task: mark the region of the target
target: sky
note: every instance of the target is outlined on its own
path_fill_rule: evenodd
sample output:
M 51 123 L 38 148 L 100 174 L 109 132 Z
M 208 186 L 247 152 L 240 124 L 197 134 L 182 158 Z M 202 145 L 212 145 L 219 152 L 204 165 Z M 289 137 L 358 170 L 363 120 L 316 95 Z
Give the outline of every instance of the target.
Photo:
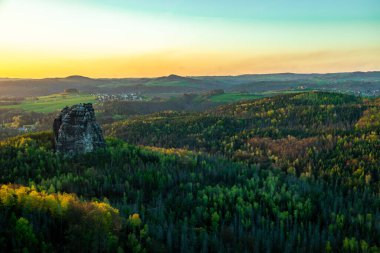
M 0 77 L 35 78 L 80 75 L 95 77 L 149 77 L 173 74 L 184 75 L 234 75 L 256 73 L 278 73 L 283 72 L 316 73 L 380 70 L 380 0 L 374 0 L 233 0 L 101 0 L 0 0 Z

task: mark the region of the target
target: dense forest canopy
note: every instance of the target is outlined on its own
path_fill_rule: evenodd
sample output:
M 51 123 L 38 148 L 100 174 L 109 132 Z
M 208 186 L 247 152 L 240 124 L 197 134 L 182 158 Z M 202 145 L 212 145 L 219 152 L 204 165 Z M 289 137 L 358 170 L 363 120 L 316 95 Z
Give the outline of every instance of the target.
M 18 252 L 72 252 L 74 248 L 84 252 L 342 252 L 380 252 L 380 121 L 380 100 L 363 98 L 335 93 L 307 92 L 239 102 L 197 112 L 168 111 L 132 117 L 106 126 L 107 148 L 69 158 L 54 152 L 51 132 L 43 132 L 11 138 L 0 142 L 0 244 L 5 253 L 12 249 Z

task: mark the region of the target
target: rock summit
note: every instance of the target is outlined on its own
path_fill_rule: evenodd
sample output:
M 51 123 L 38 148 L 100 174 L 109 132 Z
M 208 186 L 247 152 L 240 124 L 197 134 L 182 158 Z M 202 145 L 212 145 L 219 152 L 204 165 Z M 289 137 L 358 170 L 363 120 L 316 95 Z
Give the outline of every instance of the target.
M 69 107 L 65 107 L 55 119 L 54 122 L 53 127 L 55 143 L 55 148 L 56 152 L 63 153 L 72 156 L 78 154 L 91 152 L 98 148 L 105 148 L 105 143 L 102 130 L 96 121 L 93 107 L 91 103 L 79 104 Z

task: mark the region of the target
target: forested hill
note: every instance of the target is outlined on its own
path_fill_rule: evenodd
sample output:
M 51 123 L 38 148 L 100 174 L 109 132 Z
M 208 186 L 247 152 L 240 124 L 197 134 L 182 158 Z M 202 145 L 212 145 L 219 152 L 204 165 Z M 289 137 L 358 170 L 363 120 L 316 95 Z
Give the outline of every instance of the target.
M 145 116 L 140 116 L 107 126 L 107 133 L 115 138 L 107 139 L 107 148 L 96 152 L 69 158 L 53 153 L 52 134 L 48 132 L 27 135 L 0 142 L 0 184 L 7 184 L 0 187 L 0 248 L 8 252 L 12 249 L 27 252 L 71 252 L 74 248 L 85 252 L 343 252 L 379 252 L 380 248 L 380 100 L 361 98 L 338 94 L 313 92 L 285 95 L 222 106 L 200 113 L 163 112 Z
M 361 180 L 365 178 L 375 178 L 378 185 L 379 159 L 379 113 L 380 100 L 369 100 L 342 94 L 315 92 L 308 93 L 292 94 L 241 102 L 230 105 L 221 106 L 204 113 L 186 113 L 168 112 L 139 117 L 115 123 L 106 128 L 110 135 L 123 139 L 130 143 L 141 145 L 158 146 L 169 148 L 183 148 L 223 156 L 236 161 L 243 161 L 263 167 L 273 167 L 288 171 L 300 176 L 322 176 L 328 174 L 338 176 L 344 173 L 352 173 L 357 170 L 354 176 Z M 357 184 L 355 178 L 350 178 L 350 185 Z
M 355 131 L 355 125 L 361 117 L 364 111 L 371 107 L 377 108 L 373 100 L 364 100 L 357 97 L 333 93 L 310 92 L 306 93 L 283 95 L 255 100 L 250 100 L 218 107 L 203 113 L 192 113 L 166 112 L 137 117 L 115 123 L 105 128 L 108 134 L 136 144 L 170 147 L 186 147 L 214 153 L 228 153 L 242 148 L 250 138 L 257 137 L 263 138 L 280 139 L 290 136 L 301 138 Z

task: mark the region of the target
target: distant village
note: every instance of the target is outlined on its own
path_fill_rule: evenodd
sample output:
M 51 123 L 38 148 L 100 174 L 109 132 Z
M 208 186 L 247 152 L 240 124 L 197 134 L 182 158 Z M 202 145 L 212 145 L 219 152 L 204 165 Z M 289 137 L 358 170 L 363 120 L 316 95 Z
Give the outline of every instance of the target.
M 142 101 L 143 99 L 143 98 L 140 94 L 134 93 L 124 93 L 115 95 L 113 94 L 100 93 L 96 93 L 91 95 L 95 96 L 97 101 L 99 102 L 116 101 Z

